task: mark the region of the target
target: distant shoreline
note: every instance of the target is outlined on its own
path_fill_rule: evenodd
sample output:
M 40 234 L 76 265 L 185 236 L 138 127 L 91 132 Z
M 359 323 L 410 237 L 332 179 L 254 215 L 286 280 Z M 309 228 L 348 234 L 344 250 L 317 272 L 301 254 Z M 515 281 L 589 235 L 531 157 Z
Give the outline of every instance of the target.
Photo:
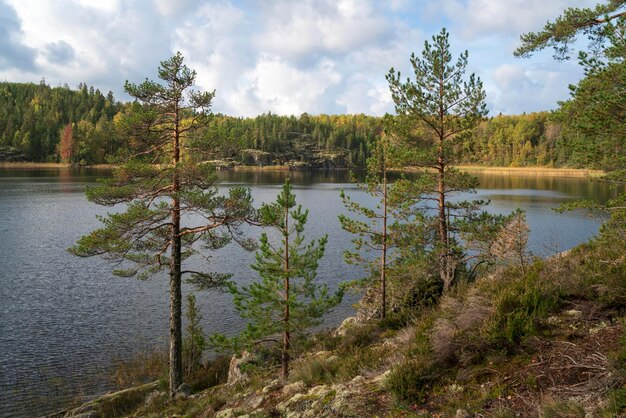
M 64 163 L 57 163 L 35 162 L 0 162 L 0 168 L 13 168 L 34 169 L 57 168 L 83 168 L 106 169 L 111 169 L 115 167 L 115 166 L 111 164 L 83 165 L 72 164 Z
M 571 177 L 598 177 L 606 173 L 601 170 L 584 169 L 562 168 L 558 168 L 537 166 L 515 167 L 500 167 L 482 166 L 460 165 L 455 167 L 457 168 L 472 173 L 488 174 L 507 175 L 538 176 Z
M 455 167 L 457 168 L 472 173 L 500 175 L 543 176 L 566 177 L 597 177 L 603 175 L 605 171 L 588 169 L 558 168 L 537 166 L 515 167 L 500 167 L 469 165 L 460 165 Z M 113 169 L 115 166 L 111 164 L 87 165 L 83 166 L 63 163 L 21 162 L 0 162 L 0 168 L 44 169 L 47 168 L 80 168 L 103 169 Z M 239 165 L 235 166 L 222 168 L 223 171 L 258 172 L 265 171 L 271 172 L 282 171 L 309 171 L 328 170 L 323 168 L 303 169 L 299 169 L 284 165 L 250 166 Z M 328 169 L 331 171 L 338 170 L 338 171 L 349 170 L 349 168 L 341 167 L 339 168 Z M 406 171 L 414 171 L 410 169 Z

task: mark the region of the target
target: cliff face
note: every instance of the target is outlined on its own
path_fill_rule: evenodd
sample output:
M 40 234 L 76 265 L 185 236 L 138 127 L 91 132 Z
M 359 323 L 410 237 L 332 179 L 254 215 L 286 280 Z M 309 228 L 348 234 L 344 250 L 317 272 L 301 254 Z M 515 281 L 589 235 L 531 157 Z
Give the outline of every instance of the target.
M 26 156 L 17 149 L 9 146 L 0 146 L 0 162 L 17 162 L 26 161 Z

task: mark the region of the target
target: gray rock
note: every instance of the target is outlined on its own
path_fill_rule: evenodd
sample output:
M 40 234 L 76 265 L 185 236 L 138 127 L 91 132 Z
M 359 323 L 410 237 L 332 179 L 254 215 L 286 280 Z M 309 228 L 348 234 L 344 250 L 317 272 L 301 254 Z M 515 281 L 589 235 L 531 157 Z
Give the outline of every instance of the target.
M 262 392 L 262 393 L 266 394 L 270 392 L 274 391 L 280 388 L 282 385 L 281 381 L 277 379 L 271 381 L 267 386 L 263 387 Z
M 470 418 L 473 416 L 469 412 L 463 409 L 457 409 L 456 413 L 455 414 L 455 418 Z
M 236 410 L 232 408 L 228 408 L 228 409 L 223 410 L 216 413 L 215 418 L 233 418 L 237 417 L 237 415 Z
M 341 337 L 345 336 L 349 329 L 350 329 L 355 326 L 357 322 L 357 318 L 355 317 L 347 317 L 335 331 L 334 334 L 336 336 Z
M 180 399 L 184 399 L 188 397 L 192 394 L 192 390 L 190 386 L 186 383 L 182 383 L 178 388 L 175 393 L 175 398 Z
M 306 389 L 306 385 L 302 381 L 298 381 L 291 384 L 287 385 L 283 387 L 283 394 L 285 395 L 289 395 L 297 393 L 302 392 Z
M 157 390 L 154 391 L 148 394 L 144 402 L 145 405 L 150 405 L 155 402 L 158 398 L 165 396 L 165 392 Z
M 241 368 L 242 365 L 249 363 L 253 361 L 253 355 L 246 351 L 241 353 L 241 357 L 233 356 L 230 361 L 228 377 L 227 384 L 232 385 L 239 383 L 247 382 L 249 378 L 248 374 L 242 371 Z

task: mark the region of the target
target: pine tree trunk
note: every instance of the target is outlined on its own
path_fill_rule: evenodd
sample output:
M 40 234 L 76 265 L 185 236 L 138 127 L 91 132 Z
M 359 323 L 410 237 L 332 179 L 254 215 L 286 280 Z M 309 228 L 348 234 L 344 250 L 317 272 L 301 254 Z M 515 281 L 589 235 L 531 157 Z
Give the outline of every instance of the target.
M 451 272 L 451 262 L 448 235 L 448 222 L 446 214 L 445 193 L 445 160 L 443 154 L 443 148 L 442 144 L 443 140 L 441 140 L 438 150 L 437 178 L 438 182 L 438 220 L 439 218 L 438 238 L 441 246 L 440 267 L 439 265 L 440 277 L 444 286 L 444 292 L 448 290 L 453 281 L 453 272 Z
M 172 160 L 174 172 L 173 171 L 172 189 L 175 196 L 172 200 L 172 216 L 171 214 L 172 228 L 171 258 L 170 265 L 170 326 L 169 375 L 169 395 L 173 397 L 176 391 L 183 381 L 182 348 L 182 301 L 181 278 L 181 248 L 180 225 L 180 201 L 176 195 L 180 188 L 180 183 L 177 165 L 180 159 L 179 136 L 178 128 L 179 124 L 178 113 L 178 109 L 176 109 L 173 158 Z
M 282 377 L 286 379 L 289 373 L 289 355 L 290 343 L 289 320 L 289 292 L 290 288 L 289 273 L 289 214 L 288 209 L 285 207 L 285 227 L 284 242 L 285 246 L 284 261 L 284 270 L 285 274 L 284 281 L 284 304 L 285 302 L 283 319 L 284 323 L 283 342 L 282 358 L 281 359 Z
M 179 235 L 180 225 L 180 207 L 179 202 L 175 199 L 172 212 L 172 239 L 170 273 L 170 341 L 169 360 L 170 364 L 169 373 L 169 392 L 170 396 L 174 396 L 175 392 L 182 383 L 182 308 L 181 304 L 182 300 L 181 281 L 181 240 Z

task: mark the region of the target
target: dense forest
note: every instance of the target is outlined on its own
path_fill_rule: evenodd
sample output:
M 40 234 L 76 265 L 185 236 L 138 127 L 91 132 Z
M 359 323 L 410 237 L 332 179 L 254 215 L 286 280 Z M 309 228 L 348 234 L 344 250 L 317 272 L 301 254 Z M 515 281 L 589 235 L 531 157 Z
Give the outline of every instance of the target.
M 82 164 L 103 164 L 124 148 L 129 139 L 123 128 L 122 115 L 133 111 L 131 104 L 116 101 L 111 92 L 105 95 L 83 83 L 75 90 L 68 87 L 51 87 L 42 80 L 40 84 L 24 83 L 0 83 L 0 161 L 68 162 Z M 267 165 L 289 165 L 294 168 L 362 167 L 371 153 L 373 145 L 383 128 L 383 118 L 363 115 L 317 115 L 281 116 L 268 113 L 252 118 L 239 118 L 218 114 L 214 115 L 209 125 L 196 133 L 193 139 L 215 150 L 214 158 L 224 164 Z M 597 158 L 589 155 L 589 139 L 585 130 L 570 124 L 567 112 L 572 112 L 572 101 L 565 103 L 559 111 L 487 117 L 471 132 L 454 140 L 453 156 L 456 163 L 502 166 L 539 166 L 589 168 L 600 167 L 622 152 L 619 139 L 605 139 L 610 143 Z
M 42 80 L 39 84 L 27 83 L 0 83 L 0 159 L 56 162 L 62 160 L 61 139 L 65 131 L 66 140 L 73 143 L 68 151 L 72 154 L 71 161 L 89 164 L 104 162 L 106 155 L 112 153 L 118 146 L 115 141 L 113 117 L 122 109 L 122 104 L 116 102 L 111 91 L 105 96 L 98 90 L 81 83 L 75 91 L 67 86 L 51 88 Z

